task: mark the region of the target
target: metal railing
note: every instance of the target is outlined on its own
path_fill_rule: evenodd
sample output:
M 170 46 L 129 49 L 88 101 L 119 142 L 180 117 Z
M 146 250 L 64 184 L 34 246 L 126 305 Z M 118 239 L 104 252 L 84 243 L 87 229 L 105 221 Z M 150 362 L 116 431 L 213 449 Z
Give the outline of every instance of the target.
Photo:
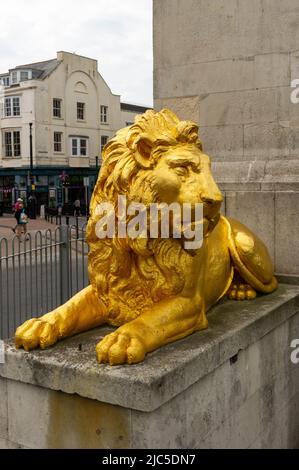
M 50 223 L 52 224 L 61 225 L 65 225 L 69 226 L 70 225 L 75 226 L 78 230 L 78 228 L 82 227 L 82 223 L 86 225 L 88 221 L 89 216 L 74 216 L 67 214 L 65 215 L 59 214 L 53 211 L 53 213 L 46 212 L 45 216 L 45 220 Z
M 54 229 L 49 229 L 32 234 L 28 233 L 21 242 L 17 236 L 12 239 L 0 238 L 0 340 L 12 336 L 17 326 L 33 316 L 39 316 L 55 308 L 63 303 L 88 284 L 87 263 L 88 247 L 85 240 L 86 223 L 83 227 L 69 226 L 60 226 Z

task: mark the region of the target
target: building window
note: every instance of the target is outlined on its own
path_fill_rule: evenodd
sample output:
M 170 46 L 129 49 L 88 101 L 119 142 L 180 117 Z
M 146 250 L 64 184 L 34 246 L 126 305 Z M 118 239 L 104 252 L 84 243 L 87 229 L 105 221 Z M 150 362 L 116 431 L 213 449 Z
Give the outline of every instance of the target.
M 54 152 L 62 152 L 62 132 L 54 132 Z
M 87 140 L 89 139 L 78 137 L 72 137 L 71 140 L 72 156 L 87 156 L 88 143 Z
M 84 120 L 85 118 L 85 103 L 79 102 L 77 102 L 77 120 Z
M 20 135 L 20 131 L 6 131 L 5 130 L 4 135 L 5 157 L 20 157 L 21 155 L 21 146 Z
M 86 156 L 87 154 L 87 140 L 85 139 L 80 139 L 80 155 Z
M 72 156 L 77 156 L 78 154 L 78 143 L 77 139 L 72 139 Z
M 13 131 L 13 143 L 14 157 L 20 157 L 21 155 L 21 146 L 20 135 L 20 131 Z
M 101 123 L 107 123 L 108 121 L 108 106 L 101 105 L 100 108 L 100 119 Z
M 10 132 L 5 132 L 5 137 L 4 141 L 5 145 L 5 156 L 8 157 L 12 157 L 12 133 Z
M 20 74 L 20 81 L 24 81 L 28 80 L 29 76 L 29 72 L 27 71 L 21 71 Z
M 61 110 L 62 100 L 60 99 L 54 98 L 53 101 L 53 117 L 57 118 L 61 118 Z
M 19 83 L 20 82 L 25 81 L 32 78 L 32 70 L 13 70 L 10 75 L 11 79 L 11 84 L 14 85 Z
M 11 104 L 11 98 L 5 98 L 4 105 L 4 117 L 10 117 L 12 115 Z
M 100 149 L 102 154 L 103 150 L 103 149 L 106 144 L 108 140 L 108 136 L 101 136 L 101 147 Z
M 4 103 L 4 117 L 20 116 L 20 97 L 6 97 Z
M 12 106 L 13 110 L 13 116 L 20 116 L 20 98 L 18 97 L 14 97 L 12 98 L 13 108 Z
M 18 82 L 18 75 L 17 71 L 13 71 L 11 74 L 11 78 L 12 84 L 17 84 Z
M 4 86 L 9 86 L 9 76 L 5 76 L 7 77 L 2 77 L 1 80 L 1 84 Z

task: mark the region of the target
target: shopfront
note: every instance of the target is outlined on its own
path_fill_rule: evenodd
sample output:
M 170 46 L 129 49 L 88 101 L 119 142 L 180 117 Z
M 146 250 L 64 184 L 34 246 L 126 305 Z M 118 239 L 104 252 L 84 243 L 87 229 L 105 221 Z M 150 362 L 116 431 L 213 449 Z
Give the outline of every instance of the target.
M 33 179 L 34 183 L 32 187 L 29 176 L 29 169 L 10 169 L 0 170 L 0 205 L 4 208 L 4 212 L 11 212 L 13 206 L 16 200 L 20 197 L 26 202 L 32 192 L 35 195 L 38 214 L 42 205 L 54 208 L 67 205 L 71 208 L 75 200 L 79 199 L 81 203 L 82 207 L 88 206 L 90 199 L 96 180 L 98 172 L 96 168 L 62 168 L 54 167 L 42 168 L 40 167 L 33 170 Z
M 15 178 L 13 175 L 9 176 L 1 176 L 0 174 L 0 203 L 1 209 L 5 212 L 9 212 L 11 211 L 14 200 Z

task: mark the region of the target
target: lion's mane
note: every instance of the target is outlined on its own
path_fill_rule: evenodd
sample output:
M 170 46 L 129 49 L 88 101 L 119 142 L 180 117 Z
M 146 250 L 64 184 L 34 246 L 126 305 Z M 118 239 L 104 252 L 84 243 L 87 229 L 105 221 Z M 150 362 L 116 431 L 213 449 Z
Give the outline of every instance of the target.
M 181 266 L 183 257 L 189 256 L 178 241 L 173 239 L 159 239 L 151 240 L 142 238 L 132 239 L 117 238 L 117 232 L 114 238 L 99 239 L 96 235 L 96 224 L 99 218 L 96 209 L 97 205 L 104 202 L 112 203 L 117 215 L 118 195 L 125 195 L 128 201 L 141 201 L 147 205 L 157 200 L 151 185 L 151 170 L 162 155 L 171 147 L 194 144 L 201 148 L 201 143 L 198 137 L 198 128 L 195 123 L 188 121 L 180 121 L 176 115 L 169 110 L 165 109 L 159 112 L 149 111 L 135 118 L 134 124 L 117 132 L 115 137 L 103 148 L 103 160 L 97 183 L 94 190 L 90 205 L 90 216 L 87 228 L 87 241 L 89 245 L 89 276 L 92 284 L 106 305 L 108 313 L 107 319 L 111 324 L 118 325 L 131 320 L 136 317 L 146 308 L 163 298 L 178 294 L 183 289 L 185 280 Z

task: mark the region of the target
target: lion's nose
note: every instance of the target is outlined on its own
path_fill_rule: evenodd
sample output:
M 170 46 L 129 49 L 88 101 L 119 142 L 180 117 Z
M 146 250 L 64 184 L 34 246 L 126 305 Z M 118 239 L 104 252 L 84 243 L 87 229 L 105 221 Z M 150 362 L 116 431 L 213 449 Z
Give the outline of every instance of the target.
M 214 218 L 218 213 L 220 209 L 223 198 L 220 192 L 220 195 L 216 198 L 206 196 L 202 194 L 201 199 L 204 205 L 203 209 L 204 215 L 204 217 L 210 218 Z
M 202 202 L 210 204 L 219 203 L 221 204 L 223 200 L 223 197 L 220 191 L 216 185 L 217 184 L 213 184 L 216 186 L 213 191 L 202 191 L 201 194 L 201 200 Z
M 214 198 L 203 195 L 201 195 L 201 199 L 203 203 L 210 204 L 214 204 L 218 202 L 222 202 Z

